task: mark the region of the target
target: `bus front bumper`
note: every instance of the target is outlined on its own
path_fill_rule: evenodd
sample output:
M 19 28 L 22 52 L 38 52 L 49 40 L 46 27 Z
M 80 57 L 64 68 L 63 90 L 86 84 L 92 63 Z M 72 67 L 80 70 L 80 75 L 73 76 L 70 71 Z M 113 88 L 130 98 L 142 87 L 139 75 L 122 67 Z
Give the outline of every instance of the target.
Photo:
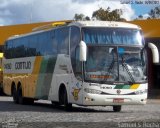
M 121 105 L 142 105 L 146 104 L 147 100 L 147 94 L 139 95 L 106 95 L 92 94 L 86 93 L 83 98 L 83 105 L 90 106 L 106 106 Z

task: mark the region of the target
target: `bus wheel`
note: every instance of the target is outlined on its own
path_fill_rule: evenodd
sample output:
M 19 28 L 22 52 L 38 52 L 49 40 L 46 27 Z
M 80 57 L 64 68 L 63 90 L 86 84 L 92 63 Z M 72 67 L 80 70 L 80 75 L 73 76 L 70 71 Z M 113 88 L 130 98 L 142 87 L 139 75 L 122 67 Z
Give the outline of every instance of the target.
M 121 110 L 121 105 L 116 105 L 118 106 L 113 106 L 113 111 L 116 112 L 120 112 Z
M 58 108 L 60 106 L 59 102 L 57 102 L 51 101 L 53 107 Z
M 18 101 L 19 104 L 24 104 L 24 99 L 22 94 L 22 90 L 21 86 L 17 88 L 19 89 L 17 91 Z
M 4 94 L 2 84 L 0 82 L 0 96 L 3 96 Z
M 12 88 L 12 90 L 13 102 L 17 104 L 18 102 L 18 100 L 16 88 L 14 85 Z
M 64 105 L 66 111 L 71 111 L 72 109 L 72 104 L 67 102 L 69 101 L 68 100 L 66 88 L 63 88 L 60 92 L 60 103 Z
M 67 111 L 71 111 L 72 109 L 72 105 L 73 104 L 69 103 L 68 102 L 67 92 L 65 88 L 64 93 L 64 102 L 65 110 Z
M 25 99 L 25 104 L 31 105 L 34 104 L 34 99 L 32 98 L 23 98 L 24 101 Z

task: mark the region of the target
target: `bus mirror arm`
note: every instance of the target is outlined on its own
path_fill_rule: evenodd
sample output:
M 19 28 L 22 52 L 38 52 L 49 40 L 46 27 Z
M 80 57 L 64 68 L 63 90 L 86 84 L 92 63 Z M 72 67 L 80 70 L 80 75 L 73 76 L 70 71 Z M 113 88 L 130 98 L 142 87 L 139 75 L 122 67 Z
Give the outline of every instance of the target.
M 80 49 L 80 58 L 79 56 L 80 61 L 85 62 L 87 57 L 87 47 L 85 42 L 83 41 L 81 41 L 79 45 Z
M 155 64 L 159 63 L 159 54 L 158 49 L 155 44 L 151 43 L 148 43 L 148 47 L 151 49 L 153 57 L 153 63 L 155 63 Z

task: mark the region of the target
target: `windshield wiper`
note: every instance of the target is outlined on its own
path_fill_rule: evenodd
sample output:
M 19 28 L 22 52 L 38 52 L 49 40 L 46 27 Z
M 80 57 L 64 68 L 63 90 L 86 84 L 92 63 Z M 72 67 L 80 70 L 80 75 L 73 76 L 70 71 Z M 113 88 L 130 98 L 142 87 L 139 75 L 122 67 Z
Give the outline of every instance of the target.
M 131 81 L 128 81 L 129 86 L 130 85 L 133 85 L 135 83 Z
M 132 81 L 132 84 L 134 82 L 135 84 L 135 81 L 132 75 L 127 66 L 123 57 L 122 58 L 122 65 L 126 70 Z
M 108 69 L 108 76 L 110 74 L 112 69 L 113 69 L 115 61 L 114 58 Z

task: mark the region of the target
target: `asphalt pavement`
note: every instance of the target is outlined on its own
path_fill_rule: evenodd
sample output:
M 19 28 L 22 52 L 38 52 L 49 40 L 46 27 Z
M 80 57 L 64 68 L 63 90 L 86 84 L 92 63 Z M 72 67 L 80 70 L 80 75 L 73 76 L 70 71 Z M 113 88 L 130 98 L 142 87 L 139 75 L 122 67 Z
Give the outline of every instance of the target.
M 160 128 L 160 99 L 149 99 L 146 105 L 136 105 L 128 106 L 126 105 L 122 107 L 122 111 L 120 112 L 113 112 L 112 108 L 111 106 L 103 107 L 100 106 L 96 107 L 85 107 L 74 105 L 73 106 L 73 110 L 70 112 L 66 112 L 63 107 L 64 106 L 56 107 L 52 106 L 50 101 L 46 101 L 42 100 L 37 101 L 32 105 L 24 105 L 14 104 L 12 98 L 10 97 L 5 96 L 1 96 L 0 99 L 0 128 L 32 128 L 36 127 L 41 128 L 53 128 L 51 127 L 60 128 L 83 128 L 88 127 L 95 128 L 99 127 L 100 128 L 107 128 L 116 127 L 123 128 L 134 127 L 132 128 L 141 127 L 145 127 Z

